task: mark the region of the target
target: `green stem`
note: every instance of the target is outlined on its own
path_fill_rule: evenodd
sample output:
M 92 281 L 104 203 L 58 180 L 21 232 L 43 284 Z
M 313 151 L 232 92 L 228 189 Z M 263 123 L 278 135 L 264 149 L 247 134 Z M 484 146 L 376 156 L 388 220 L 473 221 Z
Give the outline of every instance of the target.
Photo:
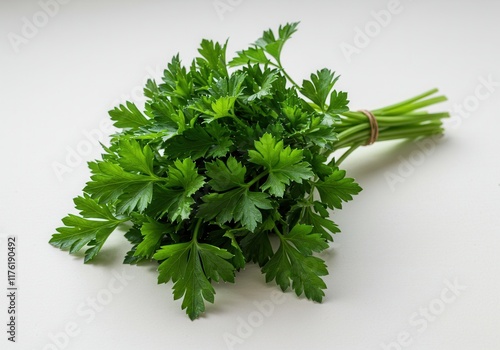
M 301 88 L 285 70 L 282 65 L 280 61 L 278 59 L 277 64 L 270 62 L 269 64 L 279 69 L 291 84 L 295 86 L 300 92 Z
M 363 144 L 362 143 L 359 143 L 352 145 L 339 159 L 335 161 L 335 166 L 339 166 L 347 157 L 359 147 Z
M 437 89 L 433 89 L 399 103 L 371 111 L 377 122 L 379 132 L 377 141 L 382 141 L 402 139 L 412 139 L 441 134 L 443 133 L 442 119 L 449 117 L 449 113 L 445 112 L 441 113 L 429 113 L 420 109 L 445 101 L 446 97 L 442 96 L 430 97 L 439 91 Z M 367 116 L 363 113 L 358 111 L 347 111 L 339 115 L 340 121 L 334 128 L 338 132 L 337 140 L 333 142 L 333 149 L 349 148 L 334 164 L 338 165 L 343 161 L 356 149 L 367 142 L 370 137 L 371 129 L 370 123 Z
M 301 88 L 288 74 L 282 67 L 281 69 L 286 78 L 287 78 L 300 92 Z
M 275 225 L 273 228 L 273 230 L 277 235 L 280 239 L 281 240 L 283 240 L 283 235 L 278 229 Z
M 249 182 L 245 185 L 248 189 L 250 187 L 261 179 L 265 176 L 269 174 L 269 171 L 266 170 L 254 178 Z
M 372 112 L 377 113 L 381 111 L 382 110 L 389 110 L 398 108 L 402 106 L 410 104 L 414 102 L 422 99 L 434 94 L 438 92 L 438 89 L 434 88 L 421 94 L 411 98 L 392 105 L 387 106 L 381 109 L 372 111 Z
M 235 114 L 230 114 L 229 117 L 230 117 L 238 124 L 244 128 L 245 128 L 248 126 L 240 120 Z
M 447 101 L 446 97 L 442 96 L 437 96 L 439 97 L 432 98 L 414 103 L 402 106 L 398 108 L 390 110 L 390 115 L 395 115 L 402 114 L 425 107 L 441 102 Z
M 195 226 L 193 234 L 193 239 L 191 239 L 195 242 L 197 242 L 198 237 L 202 221 L 203 221 L 202 219 L 198 219 Z

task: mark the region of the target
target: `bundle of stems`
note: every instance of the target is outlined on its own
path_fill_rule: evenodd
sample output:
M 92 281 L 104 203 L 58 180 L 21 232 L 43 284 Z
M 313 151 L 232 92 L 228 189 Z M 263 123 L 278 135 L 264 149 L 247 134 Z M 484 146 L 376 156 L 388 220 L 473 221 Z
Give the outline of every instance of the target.
M 375 141 L 382 141 L 402 139 L 413 139 L 443 134 L 443 126 L 442 119 L 449 117 L 449 112 L 430 113 L 422 109 L 447 100 L 445 96 L 437 95 L 439 89 L 433 89 L 398 103 L 370 111 L 376 121 L 378 128 L 378 136 Z M 338 133 L 338 140 L 334 142 L 335 150 L 348 148 L 339 158 L 335 160 L 335 164 L 338 165 L 360 146 L 366 145 L 371 136 L 373 126 L 364 111 L 348 111 L 339 115 L 340 121 L 335 125 L 335 129 Z

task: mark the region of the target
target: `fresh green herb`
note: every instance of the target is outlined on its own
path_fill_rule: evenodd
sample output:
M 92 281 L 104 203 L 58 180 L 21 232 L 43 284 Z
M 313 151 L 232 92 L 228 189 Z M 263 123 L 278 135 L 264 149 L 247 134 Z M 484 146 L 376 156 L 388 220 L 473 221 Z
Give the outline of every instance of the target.
M 85 262 L 91 261 L 99 252 L 109 236 L 120 224 L 131 223 L 125 236 L 133 246 L 123 262 L 131 264 L 154 260 L 159 263 L 159 283 L 173 282 L 174 300 L 183 298 L 182 307 L 193 320 L 205 311 L 205 301 L 213 303 L 215 292 L 212 282 L 233 282 L 236 272 L 252 261 L 259 264 L 267 282 L 275 281 L 283 291 L 291 288 L 298 294 L 321 303 L 326 285 L 321 277 L 328 274 L 325 262 L 314 254 L 325 250 L 339 228 L 331 219 L 331 210 L 339 209 L 362 189 L 338 166 L 355 149 L 373 139 L 374 121 L 364 112 L 349 111 L 347 93 L 333 89 L 339 77 L 327 68 L 318 71 L 298 85 L 283 68 L 281 53 L 285 42 L 297 31 L 297 22 L 280 27 L 277 33 L 269 30 L 253 45 L 226 62 L 226 44 L 203 40 L 197 57 L 188 68 L 184 66 L 176 55 L 169 64 L 160 84 L 150 79 L 143 90 L 147 99 L 144 112 L 128 101 L 108 113 L 121 131 L 112 136 L 111 143 L 100 160 L 88 163 L 92 174 L 81 196 L 74 200 L 80 215 L 68 215 L 50 241 L 51 245 L 76 253 L 86 246 Z M 447 117 L 448 113 L 427 113 L 421 109 L 445 100 L 443 96 L 433 97 L 435 89 L 389 107 L 371 111 L 378 125 L 378 140 L 408 139 L 443 133 L 441 119 Z M 333 158 L 333 152 L 346 149 L 341 157 Z M 277 237 L 275 249 L 271 243 L 272 237 Z

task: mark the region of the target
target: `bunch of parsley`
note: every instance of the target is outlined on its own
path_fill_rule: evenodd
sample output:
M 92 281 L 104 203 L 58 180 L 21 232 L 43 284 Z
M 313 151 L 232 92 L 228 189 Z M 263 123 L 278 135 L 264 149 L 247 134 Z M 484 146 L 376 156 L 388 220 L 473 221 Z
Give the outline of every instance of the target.
M 81 196 L 74 199 L 79 215 L 68 214 L 49 243 L 74 254 L 87 246 L 84 261 L 89 262 L 98 254 L 109 236 L 120 224 L 129 223 L 129 228 L 125 235 L 132 245 L 123 262 L 133 264 L 153 260 L 159 262 L 159 283 L 173 282 L 174 299 L 183 298 L 182 307 L 193 320 L 205 311 L 205 301 L 214 302 L 215 291 L 212 282 L 234 282 L 235 273 L 250 262 L 259 264 L 267 282 L 274 280 L 284 292 L 290 287 L 298 294 L 321 303 L 326 286 L 321 277 L 328 274 L 325 262 L 313 253 L 324 251 L 339 229 L 331 219 L 331 210 L 339 209 L 362 189 L 337 166 L 346 156 L 369 139 L 371 126 L 365 114 L 348 110 L 347 93 L 333 90 L 338 77 L 328 69 L 319 70 L 299 86 L 284 70 L 281 61 L 282 47 L 297 29 L 297 23 L 282 25 L 276 34 L 269 30 L 251 47 L 239 52 L 228 64 L 226 57 L 226 45 L 203 39 L 197 58 L 186 68 L 176 55 L 168 65 L 160 84 L 150 79 L 143 90 L 147 99 L 144 112 L 129 102 L 109 112 L 115 126 L 122 130 L 113 136 L 101 159 L 89 163 L 92 175 Z M 448 114 L 419 112 L 421 108 L 444 100 L 443 96 L 428 98 L 437 91 L 433 90 L 414 98 L 373 112 L 379 124 L 379 140 L 420 137 L 442 133 L 441 119 Z M 342 147 L 348 150 L 337 160 L 330 155 Z M 277 237 L 275 246 L 271 244 L 271 236 Z

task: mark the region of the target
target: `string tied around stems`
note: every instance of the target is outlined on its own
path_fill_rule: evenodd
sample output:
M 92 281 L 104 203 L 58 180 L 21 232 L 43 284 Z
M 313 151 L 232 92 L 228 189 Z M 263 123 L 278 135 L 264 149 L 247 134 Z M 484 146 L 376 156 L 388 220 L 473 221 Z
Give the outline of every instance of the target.
M 362 113 L 368 118 L 370 126 L 370 137 L 366 143 L 365 142 L 365 146 L 374 144 L 378 138 L 379 132 L 379 127 L 375 116 L 371 111 L 362 109 L 358 111 Z

